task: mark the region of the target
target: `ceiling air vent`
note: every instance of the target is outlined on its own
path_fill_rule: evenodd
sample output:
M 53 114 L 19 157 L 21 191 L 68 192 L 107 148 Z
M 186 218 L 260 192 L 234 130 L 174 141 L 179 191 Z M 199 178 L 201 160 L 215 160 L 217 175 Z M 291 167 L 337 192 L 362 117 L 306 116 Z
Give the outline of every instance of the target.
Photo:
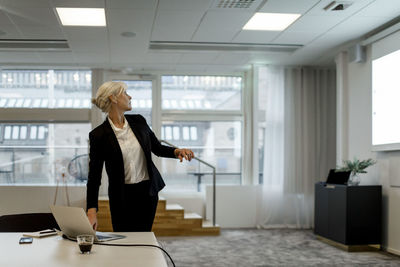
M 303 45 L 289 44 L 259 44 L 237 43 L 217 43 L 195 42 L 177 42 L 155 41 L 151 41 L 150 44 L 149 49 L 153 50 L 170 51 L 231 51 L 254 52 L 272 52 L 289 53 L 293 52 Z
M 353 2 L 347 1 L 333 1 L 326 6 L 324 8 L 325 11 L 342 11 L 346 9 L 353 4 Z
M 216 0 L 215 2 L 214 0 L 213 8 L 233 9 L 247 9 L 251 8 L 254 3 L 260 1 L 254 0 Z
M 0 50 L 3 51 L 70 51 L 70 48 L 66 40 L 49 40 L 27 39 L 0 39 Z

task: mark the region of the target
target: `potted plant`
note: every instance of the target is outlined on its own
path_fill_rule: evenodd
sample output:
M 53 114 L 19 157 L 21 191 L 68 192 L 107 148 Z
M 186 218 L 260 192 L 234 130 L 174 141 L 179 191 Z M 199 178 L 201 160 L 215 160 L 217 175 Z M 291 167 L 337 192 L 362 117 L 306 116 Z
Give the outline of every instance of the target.
M 343 166 L 338 168 L 337 169 L 338 172 L 349 171 L 351 172 L 350 178 L 348 184 L 349 185 L 358 185 L 360 182 L 360 178 L 358 174 L 361 173 L 368 173 L 364 170 L 368 167 L 376 163 L 376 161 L 370 158 L 366 160 L 360 160 L 356 158 L 353 159 L 355 160 L 344 160 L 343 162 Z

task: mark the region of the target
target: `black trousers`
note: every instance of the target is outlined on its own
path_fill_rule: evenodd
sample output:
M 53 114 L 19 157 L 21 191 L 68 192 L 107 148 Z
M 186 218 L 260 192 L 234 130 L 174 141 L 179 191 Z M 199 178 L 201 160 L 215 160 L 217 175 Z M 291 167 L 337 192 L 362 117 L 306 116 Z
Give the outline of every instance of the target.
M 155 215 L 158 202 L 158 195 L 154 196 L 150 196 L 149 193 L 150 181 L 146 180 L 136 184 L 125 184 L 124 204 L 122 208 L 112 213 L 112 223 L 114 232 L 147 232 L 151 231 Z

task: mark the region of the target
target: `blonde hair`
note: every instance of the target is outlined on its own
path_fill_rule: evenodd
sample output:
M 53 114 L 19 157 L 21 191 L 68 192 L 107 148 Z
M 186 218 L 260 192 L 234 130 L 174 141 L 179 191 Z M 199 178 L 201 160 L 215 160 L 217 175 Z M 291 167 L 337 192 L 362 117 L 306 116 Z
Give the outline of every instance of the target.
M 112 95 L 117 96 L 126 91 L 127 87 L 127 85 L 123 82 L 121 82 L 107 81 L 100 86 L 96 94 L 96 98 L 92 98 L 92 103 L 95 105 L 104 112 L 107 113 L 110 111 L 111 107 L 111 101 L 109 97 Z

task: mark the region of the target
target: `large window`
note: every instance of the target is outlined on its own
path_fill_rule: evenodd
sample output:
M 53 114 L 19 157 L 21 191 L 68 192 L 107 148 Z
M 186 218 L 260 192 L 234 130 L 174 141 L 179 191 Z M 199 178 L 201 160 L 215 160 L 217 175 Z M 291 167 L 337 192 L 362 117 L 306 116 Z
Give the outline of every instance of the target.
M 128 90 L 127 88 L 127 93 L 132 97 L 131 101 L 132 111 L 126 113 L 128 114 L 141 114 L 146 120 L 149 125 L 153 124 L 152 123 L 151 115 L 152 113 L 152 80 L 145 81 L 147 80 L 119 80 L 127 84 Z
M 0 109 L 12 109 L 18 115 L 18 119 L 12 117 L 14 113 L 9 113 L 0 124 L 0 184 L 56 184 L 61 178 L 63 174 L 68 183 L 81 184 L 86 183 L 87 173 L 88 134 L 91 128 L 89 121 L 82 121 L 82 113 L 88 118 L 91 94 L 91 71 L 83 70 L 5 70 L 0 72 Z M 59 119 L 60 112 L 55 112 L 61 108 L 63 113 L 69 113 L 68 117 L 63 116 Z M 32 112 L 33 108 L 36 118 L 33 123 L 32 119 Z M 50 119 L 40 119 L 49 118 L 48 114 L 56 114 Z
M 242 77 L 221 76 L 179 76 L 170 75 L 166 76 L 162 76 L 162 109 L 189 110 L 241 110 L 241 99 Z
M 216 167 L 217 184 L 241 184 L 242 168 L 242 112 L 241 108 L 242 82 L 242 77 L 222 76 L 175 76 L 170 75 L 161 77 L 162 113 L 161 139 L 180 147 L 192 148 L 197 157 Z M 204 191 L 204 186 L 212 183 L 212 169 L 196 160 L 181 163 L 167 159 L 161 159 L 161 171 L 168 186 L 165 190 L 200 191 Z
M 3 70 L 0 76 L 0 108 L 69 108 L 73 109 L 80 108 L 90 108 L 91 88 L 91 72 L 79 70 Z

